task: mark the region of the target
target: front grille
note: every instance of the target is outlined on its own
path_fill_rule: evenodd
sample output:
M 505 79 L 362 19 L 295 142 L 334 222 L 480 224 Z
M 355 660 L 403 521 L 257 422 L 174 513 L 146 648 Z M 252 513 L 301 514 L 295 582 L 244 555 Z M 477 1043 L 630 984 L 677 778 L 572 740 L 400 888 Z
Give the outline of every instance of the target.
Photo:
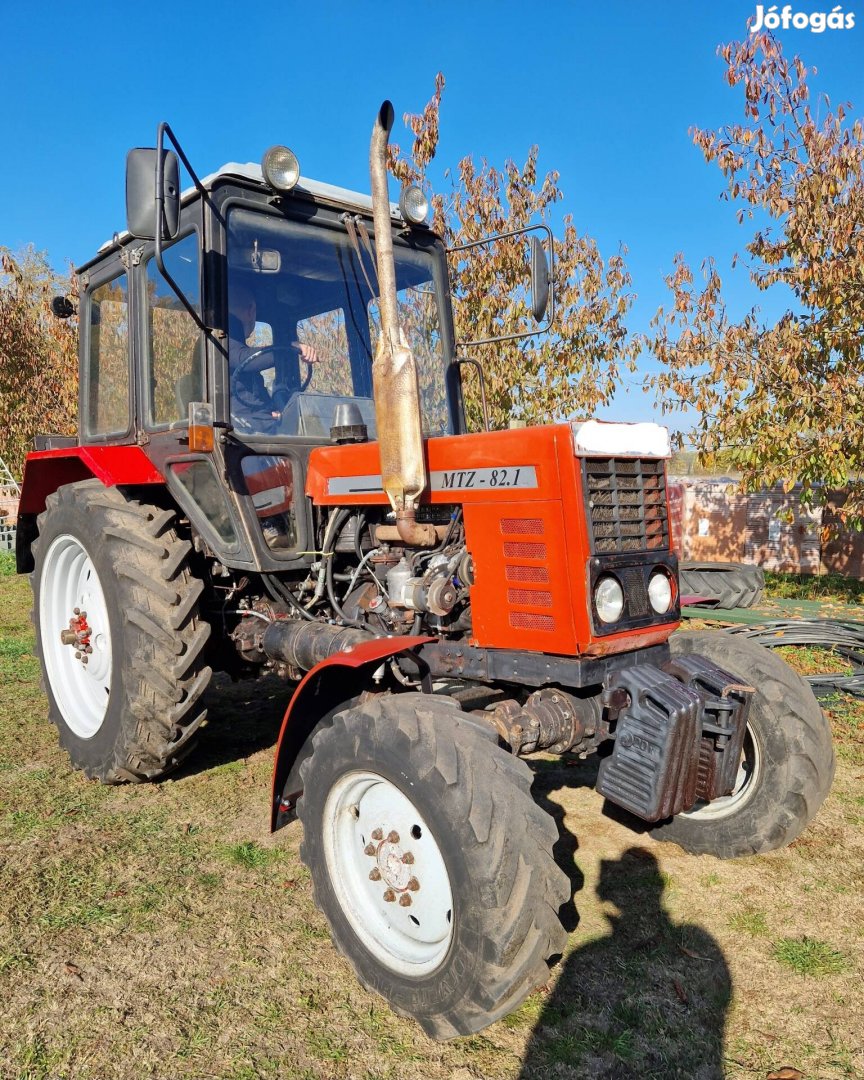
M 669 541 L 664 466 L 659 459 L 587 458 L 583 460 L 583 475 L 590 520 L 592 549 L 595 554 L 623 553 L 669 549 Z

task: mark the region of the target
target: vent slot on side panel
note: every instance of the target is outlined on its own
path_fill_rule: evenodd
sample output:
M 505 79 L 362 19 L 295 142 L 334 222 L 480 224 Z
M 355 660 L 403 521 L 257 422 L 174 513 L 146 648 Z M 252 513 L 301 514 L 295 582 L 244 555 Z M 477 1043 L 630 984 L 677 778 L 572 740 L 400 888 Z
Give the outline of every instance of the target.
M 508 581 L 519 582 L 527 582 L 545 584 L 549 582 L 549 572 L 546 567 L 526 566 L 511 564 L 506 565 L 506 577 Z
M 502 534 L 511 534 L 522 535 L 526 534 L 537 535 L 543 533 L 543 523 L 541 519 L 533 518 L 505 518 L 501 520 L 500 525 Z
M 532 630 L 553 631 L 555 628 L 555 623 L 552 616 L 534 613 L 511 611 L 510 616 L 510 625 L 515 628 Z
M 508 591 L 508 603 L 526 606 L 552 607 L 552 596 L 551 592 L 544 590 L 517 589 L 511 588 Z

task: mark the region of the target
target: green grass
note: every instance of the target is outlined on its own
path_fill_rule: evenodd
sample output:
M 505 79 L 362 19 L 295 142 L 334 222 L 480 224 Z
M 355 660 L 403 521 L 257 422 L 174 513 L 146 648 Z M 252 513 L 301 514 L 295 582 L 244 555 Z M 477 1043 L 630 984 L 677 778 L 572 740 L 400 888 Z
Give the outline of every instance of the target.
M 279 852 L 264 848 L 253 841 L 247 841 L 223 848 L 223 855 L 226 861 L 239 865 L 248 869 L 262 869 L 278 859 Z
M 33 655 L 33 643 L 32 636 L 9 636 L 0 637 L 0 678 L 21 681 L 28 681 L 38 676 L 38 662 Z
M 864 581 L 850 578 L 834 573 L 819 576 L 765 571 L 765 596 L 772 599 L 817 600 L 828 600 L 848 604 L 864 604 Z
M 14 576 L 16 572 L 15 557 L 14 552 L 3 550 L 0 553 L 0 578 Z
M 846 973 L 850 968 L 850 962 L 839 950 L 832 948 L 828 943 L 806 936 L 798 938 L 783 938 L 776 942 L 773 949 L 773 956 L 777 961 L 801 975 L 817 977 Z
M 744 910 L 730 915 L 728 921 L 730 928 L 754 937 L 767 936 L 768 928 L 765 914 L 761 911 L 751 910 Z

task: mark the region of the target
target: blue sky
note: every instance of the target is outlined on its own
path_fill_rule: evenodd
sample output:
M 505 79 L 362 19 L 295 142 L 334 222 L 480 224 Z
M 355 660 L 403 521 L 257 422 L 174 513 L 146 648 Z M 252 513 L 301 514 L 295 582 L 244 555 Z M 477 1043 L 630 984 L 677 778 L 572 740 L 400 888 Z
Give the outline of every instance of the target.
M 124 155 L 129 146 L 152 145 L 158 120 L 168 120 L 201 175 L 228 160 L 257 160 L 269 145 L 282 141 L 296 150 L 304 175 L 368 191 L 368 140 L 377 107 L 385 96 L 394 100 L 397 118 L 426 104 L 438 69 L 446 75 L 438 164 L 442 169 L 469 153 L 498 165 L 538 143 L 541 169 L 558 169 L 565 198 L 551 223 L 557 229 L 565 212 L 609 254 L 625 243 L 637 298 L 630 323 L 642 330 L 665 296 L 662 279 L 679 249 L 695 264 L 712 254 L 724 272 L 747 239 L 730 206 L 718 200 L 723 178 L 704 162 L 687 135 L 691 124 L 710 127 L 739 118 L 742 96 L 725 85 L 717 44 L 742 36 L 756 3 L 613 0 L 607 3 L 419 0 L 395 3 L 330 0 L 264 6 L 223 2 L 135 5 L 97 0 L 81 5 L 0 1 L 0 61 L 5 99 L 0 121 L 0 245 L 16 249 L 29 242 L 47 252 L 54 266 L 83 262 L 124 223 Z M 864 0 L 853 0 L 842 8 L 856 13 L 856 28 L 819 34 L 798 30 L 780 32 L 784 47 L 820 69 L 813 86 L 864 111 Z M 634 388 L 607 412 L 628 419 L 650 418 L 650 399 Z M 731 300 L 740 311 L 757 301 L 769 315 L 780 302 L 754 296 L 741 273 L 729 280 Z M 827 0 L 799 0 L 793 11 L 832 10 Z M 373 42 L 380 37 L 388 51 L 378 60 Z M 394 141 L 410 138 L 397 122 Z

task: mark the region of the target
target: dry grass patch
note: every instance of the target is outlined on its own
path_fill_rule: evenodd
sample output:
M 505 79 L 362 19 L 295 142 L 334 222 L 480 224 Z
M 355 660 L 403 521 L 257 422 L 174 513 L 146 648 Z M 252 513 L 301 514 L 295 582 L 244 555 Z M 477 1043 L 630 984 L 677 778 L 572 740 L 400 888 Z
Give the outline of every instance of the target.
M 857 1019 L 863 1014 L 861 932 L 863 924 L 861 706 L 844 698 L 830 708 L 842 751 L 834 792 L 813 827 L 784 853 L 726 863 L 656 843 L 602 813 L 602 801 L 591 789 L 594 763 L 535 762 L 537 796 L 559 821 L 561 838 L 556 853 L 574 883 L 569 952 L 555 975 L 514 1014 L 475 1037 L 440 1046 L 363 989 L 331 945 L 325 922 L 313 906 L 308 871 L 299 863 L 297 826 L 270 837 L 267 822 L 272 751 L 287 692 L 273 681 L 235 686 L 221 680 L 210 695 L 211 721 L 201 752 L 179 776 L 155 786 L 103 788 L 72 772 L 46 719 L 27 617 L 30 601 L 26 582 L 10 577 L 0 581 L 0 1077 L 7 1080 L 107 1080 L 114 1078 L 273 1080 L 556 1080 L 634 1077 L 691 1080 L 762 1078 L 782 1064 L 795 1064 L 810 1080 L 839 1080 L 864 1074 Z

